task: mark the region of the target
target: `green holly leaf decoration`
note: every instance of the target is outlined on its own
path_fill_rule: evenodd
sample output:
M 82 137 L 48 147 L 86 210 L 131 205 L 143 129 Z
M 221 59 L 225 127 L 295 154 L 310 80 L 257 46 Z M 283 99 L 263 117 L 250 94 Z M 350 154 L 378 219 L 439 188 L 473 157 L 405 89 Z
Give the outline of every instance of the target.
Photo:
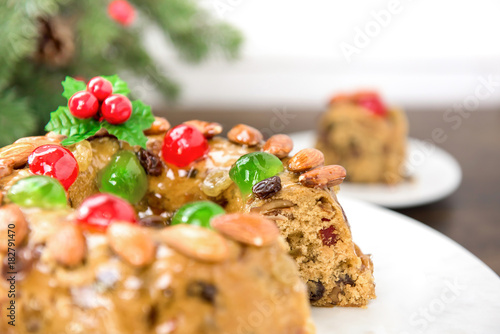
M 130 91 L 126 82 L 122 80 L 116 75 L 111 75 L 113 76 L 100 76 L 103 78 L 111 82 L 113 91 L 113 94 L 118 94 L 127 95 L 131 92 Z
M 103 127 L 111 134 L 115 136 L 121 140 L 126 141 L 133 146 L 138 145 L 144 148 L 146 147 L 147 139 L 143 132 L 146 129 L 150 128 L 155 119 L 151 111 L 151 108 L 140 101 L 137 100 L 132 102 L 132 113 L 130 119 L 123 124 L 117 125 L 113 125 L 106 122 L 102 123 Z
M 105 128 L 109 133 L 117 137 L 119 140 L 126 141 L 133 146 L 138 145 L 146 149 L 147 138 L 142 131 L 150 128 L 155 119 L 151 111 L 151 108 L 140 101 L 132 101 L 132 114 L 128 121 L 119 125 L 114 125 L 104 121 L 100 122 L 93 118 L 85 119 L 80 119 L 73 116 L 67 106 L 61 106 L 55 111 L 51 113 L 51 118 L 44 130 L 51 131 L 68 137 L 62 141 L 62 145 L 71 145 L 95 135 L 101 128 Z M 64 88 L 63 96 L 69 99 L 74 93 L 86 89 L 86 84 L 70 77 L 66 77 L 62 84 Z M 113 94 L 119 94 L 126 95 L 130 92 L 126 83 L 117 76 L 102 76 L 113 84 Z
M 83 81 L 77 80 L 71 77 L 67 76 L 63 82 L 62 83 L 64 90 L 62 94 L 62 96 L 69 100 L 75 93 L 84 90 L 86 90 L 86 85 Z

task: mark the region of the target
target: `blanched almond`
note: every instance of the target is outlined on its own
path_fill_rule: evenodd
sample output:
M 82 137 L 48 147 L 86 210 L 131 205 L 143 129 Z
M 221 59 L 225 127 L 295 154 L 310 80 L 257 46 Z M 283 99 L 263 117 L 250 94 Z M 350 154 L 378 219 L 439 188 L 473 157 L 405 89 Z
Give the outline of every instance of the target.
M 289 153 L 293 150 L 293 140 L 289 136 L 282 134 L 277 134 L 279 135 L 274 135 L 269 138 L 263 146 L 262 151 L 272 154 L 281 159 L 287 157 Z
M 258 214 L 248 214 L 236 213 L 234 214 L 222 215 L 214 218 L 211 223 L 212 227 L 228 237 L 246 244 L 257 246 L 265 246 L 275 242 L 280 233 L 278 228 L 274 222 Z
M 233 142 L 238 144 L 250 146 L 254 146 L 259 144 L 263 139 L 262 133 L 258 130 L 250 126 L 243 124 L 238 124 L 229 131 L 228 135 L 228 139 Z
M 162 240 L 164 241 L 166 245 L 184 255 L 200 261 L 209 262 L 221 262 L 229 258 L 230 253 L 226 240 L 219 234 L 211 230 L 201 227 L 181 224 L 166 228 L 160 232 Z
M 155 252 L 155 246 L 154 242 L 148 234 L 140 227 L 127 222 L 114 222 L 107 228 L 107 235 L 111 248 L 122 258 L 134 266 L 141 267 L 149 264 L 154 260 Z
M 304 186 L 312 188 L 319 188 L 332 187 L 338 185 L 342 183 L 346 176 L 346 171 L 344 167 L 337 165 L 330 165 L 317 168 L 300 175 L 299 180 Z
M 298 173 L 306 171 L 322 165 L 324 164 L 324 156 L 322 152 L 316 149 L 312 148 L 308 148 L 302 150 L 297 153 L 289 160 L 288 165 L 288 169 L 293 172 Z
M 159 117 L 155 117 L 155 120 L 150 128 L 144 131 L 145 136 L 146 135 L 156 135 L 160 134 L 165 133 L 171 128 L 170 123 L 165 118 Z
M 4 253 L 7 252 L 8 248 L 19 247 L 28 233 L 28 225 L 22 212 L 18 206 L 13 204 L 11 204 L 0 207 L 0 252 Z M 14 244 L 8 245 L 10 240 Z
M 86 240 L 80 228 L 73 223 L 68 222 L 64 225 L 62 225 L 58 231 L 47 240 L 47 248 L 52 255 L 59 264 L 69 267 L 79 265 L 83 260 L 86 253 Z
M 190 120 L 192 121 L 187 121 L 183 123 L 192 126 L 196 128 L 208 139 L 220 134 L 221 133 L 223 129 L 221 124 L 214 122 L 209 122 L 198 120 Z

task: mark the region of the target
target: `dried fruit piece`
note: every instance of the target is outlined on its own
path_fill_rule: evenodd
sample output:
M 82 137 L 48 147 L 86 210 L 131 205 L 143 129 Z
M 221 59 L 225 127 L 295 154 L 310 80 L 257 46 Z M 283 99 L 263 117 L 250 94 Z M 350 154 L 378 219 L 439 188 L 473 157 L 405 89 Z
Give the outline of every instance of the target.
M 141 267 L 149 264 L 154 260 L 155 252 L 155 246 L 153 241 L 149 235 L 139 227 L 127 222 L 114 222 L 107 230 L 107 237 L 111 247 L 119 256 L 134 266 Z
M 263 139 L 262 133 L 258 130 L 250 126 L 242 124 L 238 124 L 229 131 L 228 135 L 228 139 L 233 142 L 238 144 L 250 146 L 254 146 L 260 143 Z
M 215 300 L 217 293 L 217 289 L 213 284 L 200 281 L 196 281 L 189 284 L 187 288 L 187 295 L 195 297 L 198 297 L 207 302 L 213 304 Z
M 293 150 L 293 140 L 289 136 L 282 134 L 277 134 L 279 135 L 274 135 L 269 138 L 263 146 L 262 151 L 272 154 L 276 156 L 281 159 L 287 157 L 289 153 Z
M 200 261 L 209 262 L 221 262 L 227 260 L 229 257 L 229 249 L 226 240 L 219 234 L 211 230 L 197 226 L 182 224 L 166 228 L 160 232 L 162 239 L 166 245 L 184 255 Z
M 84 172 L 88 169 L 92 162 L 93 153 L 92 146 L 89 141 L 83 140 L 73 145 L 66 147 L 71 151 L 77 162 L 79 167 L 79 172 Z
M 47 176 L 35 175 L 17 181 L 8 191 L 7 196 L 11 202 L 23 207 L 37 207 L 47 209 L 52 209 L 63 208 L 67 206 L 67 202 L 66 193 L 62 185 L 57 180 Z
M 49 144 L 51 145 L 44 145 L 37 148 L 29 155 L 28 162 L 30 171 L 35 175 L 46 175 L 58 180 L 67 191 L 78 177 L 79 170 L 79 166 L 77 161 L 70 150 L 67 149 L 58 145 Z
M 266 199 L 272 196 L 276 193 L 280 191 L 282 187 L 281 184 L 281 180 L 279 176 L 275 176 L 270 178 L 263 180 L 258 183 L 254 185 L 252 189 L 255 196 L 260 199 Z
M 121 150 L 112 157 L 110 162 L 104 169 L 100 171 L 98 179 L 98 184 L 100 192 L 110 193 L 125 199 L 131 203 L 134 204 L 140 201 L 146 193 L 148 188 L 148 181 L 147 176 L 136 155 L 132 151 Z
M 49 251 L 59 264 L 66 266 L 76 266 L 82 262 L 86 253 L 86 240 L 80 228 L 72 223 L 68 223 L 65 225 L 60 227 L 58 231 L 47 240 L 47 247 Z
M 186 224 L 198 226 L 207 228 L 211 228 L 210 224 L 210 220 L 215 216 L 224 214 L 225 210 L 220 206 L 215 203 L 208 201 L 200 201 L 196 202 L 188 203 L 183 206 L 176 212 L 172 218 L 171 225 Z
M 22 243 L 28 232 L 28 225 L 22 212 L 18 206 L 13 204 L 9 204 L 4 206 L 0 207 L 0 252 L 3 253 L 7 252 L 8 248 L 19 247 Z M 13 239 L 13 243 L 11 246 L 9 239 Z
M 118 197 L 108 194 L 96 194 L 86 199 L 80 206 L 77 211 L 76 220 L 85 226 L 93 230 L 102 231 L 106 230 L 111 223 L 115 221 L 125 221 L 133 223 L 137 221 L 136 213 L 133 207 L 126 201 Z
M 147 174 L 153 176 L 157 176 L 161 175 L 162 171 L 162 164 L 160 158 L 155 154 L 142 148 L 136 153 L 137 158 Z
M 312 148 L 309 148 L 301 150 L 297 153 L 289 160 L 288 165 L 288 169 L 293 172 L 298 173 L 306 171 L 322 165 L 324 164 L 324 156 L 322 152 L 316 149 Z
M 312 188 L 319 188 L 332 187 L 338 185 L 342 183 L 346 176 L 346 170 L 342 166 L 336 165 L 330 165 L 317 168 L 300 175 L 299 180 L 304 186 Z
M 198 120 L 190 120 L 192 121 L 187 121 L 183 123 L 194 127 L 198 129 L 205 137 L 205 138 L 209 139 L 221 133 L 223 128 L 221 124 L 214 122 L 209 122 Z
M 280 233 L 278 228 L 274 222 L 258 214 L 248 214 L 237 213 L 215 217 L 211 223 L 213 228 L 214 228 L 223 234 L 235 240 L 254 246 L 265 246 L 275 242 Z
M 217 168 L 210 171 L 204 180 L 201 186 L 202 191 L 208 196 L 213 197 L 217 197 L 228 188 L 233 182 L 230 177 L 228 170 L 224 169 Z
M 306 283 L 309 293 L 309 298 L 311 302 L 315 302 L 319 300 L 323 297 L 325 290 L 325 288 L 323 284 L 319 281 L 314 281 L 310 280 Z
M 319 235 L 322 241 L 323 245 L 328 246 L 328 247 L 333 246 L 337 243 L 338 239 L 338 234 L 335 233 L 336 230 L 334 226 L 332 225 L 319 231 Z
M 230 177 L 238 186 L 244 195 L 251 193 L 253 186 L 258 182 L 276 175 L 283 171 L 283 165 L 280 159 L 273 155 L 265 152 L 252 152 L 239 158 L 232 167 L 229 173 Z
M 162 158 L 166 162 L 182 168 L 187 166 L 191 163 L 203 157 L 208 153 L 209 149 L 208 141 L 199 130 L 192 126 L 183 124 L 181 124 L 169 130 L 165 136 L 162 149 Z
M 166 133 L 170 128 L 171 127 L 169 122 L 165 118 L 159 117 L 155 117 L 155 119 L 153 123 L 150 128 L 144 131 L 145 136 L 146 135 L 157 135 Z

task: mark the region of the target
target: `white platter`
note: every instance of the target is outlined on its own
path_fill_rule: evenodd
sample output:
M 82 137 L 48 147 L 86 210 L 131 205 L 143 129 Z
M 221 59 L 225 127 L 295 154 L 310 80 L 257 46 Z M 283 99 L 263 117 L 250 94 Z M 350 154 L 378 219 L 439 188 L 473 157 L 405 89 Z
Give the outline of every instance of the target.
M 374 261 L 377 299 L 371 301 L 367 309 L 347 308 L 313 308 L 313 315 L 319 334 L 335 333 L 340 334 L 415 334 L 496 334 L 500 333 L 500 278 L 486 265 L 458 244 L 422 223 L 392 211 L 359 201 L 345 198 L 341 202 L 351 225 L 354 240 L 365 253 L 371 253 Z
M 411 207 L 431 203 L 447 197 L 457 189 L 461 182 L 462 172 L 459 164 L 450 154 L 434 145 L 411 137 L 408 141 L 408 154 L 407 161 L 408 169 L 411 173 L 411 180 L 397 185 L 343 183 L 341 196 L 355 198 L 391 208 L 400 208 Z M 315 141 L 315 134 L 313 130 L 291 134 L 295 147 L 292 153 L 307 147 L 314 147 Z

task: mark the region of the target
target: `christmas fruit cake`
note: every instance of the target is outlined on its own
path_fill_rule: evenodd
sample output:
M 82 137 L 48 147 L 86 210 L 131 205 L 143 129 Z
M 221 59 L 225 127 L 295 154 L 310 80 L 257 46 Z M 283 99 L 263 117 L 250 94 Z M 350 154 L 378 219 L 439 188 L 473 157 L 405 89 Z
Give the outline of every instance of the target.
M 322 116 L 318 124 L 318 135 L 316 147 L 324 153 L 326 162 L 330 164 L 339 164 L 345 167 L 348 172 L 347 181 L 365 183 L 380 183 L 395 184 L 403 181 L 405 177 L 404 168 L 406 153 L 406 143 L 408 128 L 406 116 L 400 109 L 386 107 L 376 92 L 360 92 L 350 95 L 339 95 L 332 98 L 329 108 Z
M 48 276 L 38 286 L 51 285 L 67 294 L 66 304 L 82 307 L 72 289 L 85 287 L 94 297 L 99 284 L 100 265 L 89 260 L 95 243 L 100 247 L 96 257 L 119 266 L 115 285 L 128 290 L 130 282 L 122 271 L 139 277 L 139 282 L 152 281 L 157 267 L 168 272 L 180 270 L 179 282 L 191 278 L 177 263 L 159 259 L 173 253 L 202 275 L 204 271 L 182 256 L 192 255 L 191 247 L 200 247 L 203 254 L 207 251 L 204 244 L 209 239 L 219 240 L 216 231 L 241 247 L 240 256 L 219 262 L 220 270 L 213 264 L 202 267 L 222 281 L 209 281 L 218 291 L 227 288 L 229 292 L 255 294 L 256 299 L 267 300 L 252 289 L 263 289 L 273 271 L 290 272 L 285 261 L 278 261 L 268 253 L 270 240 L 277 230 L 286 242 L 278 244 L 284 247 L 298 265 L 298 275 L 306 285 L 311 303 L 316 306 L 365 306 L 374 296 L 373 267 L 370 259 L 353 243 L 349 226 L 335 193 L 346 174 L 341 166 L 323 166 L 323 154 L 315 149 L 303 150 L 289 158 L 293 143 L 287 135 L 274 135 L 264 143 L 261 133 L 252 127 L 240 124 L 229 130 L 228 139 L 218 136 L 222 131 L 220 124 L 200 121 L 189 121 L 171 128 L 165 119 L 153 117 L 148 107 L 138 101 L 121 100 L 104 109 L 108 97 L 101 98 L 94 109 L 93 98 L 81 92 L 86 89 L 83 83 L 67 78 L 63 85 L 70 104 L 52 113 L 47 136 L 21 139 L 0 151 L 0 187 L 4 206 L 19 206 L 28 221 L 29 230 L 17 254 L 30 253 L 31 271 L 22 277 L 26 281 L 38 266 Z M 301 287 L 294 280 L 293 284 L 296 302 L 288 308 L 274 308 L 277 315 L 262 320 L 254 314 L 262 311 L 250 297 L 234 295 L 234 303 L 246 302 L 246 308 L 240 310 L 215 298 L 215 306 L 204 308 L 212 316 L 219 305 L 225 321 L 207 315 L 199 316 L 218 329 L 213 333 L 233 333 L 227 319 L 236 319 L 241 326 L 263 325 L 246 331 L 250 333 L 306 333 L 307 314 L 300 304 Z M 76 211 L 63 214 L 61 219 L 83 231 L 86 254 L 79 268 L 68 267 L 52 260 L 48 252 L 57 248 L 56 242 L 40 241 L 36 238 L 50 238 L 51 233 L 31 226 L 30 220 L 52 221 L 59 212 L 67 212 L 71 206 Z M 115 221 L 135 222 L 134 229 L 144 231 L 153 241 L 156 258 L 138 272 L 122 256 L 111 253 L 115 247 L 109 236 Z M 152 318 L 168 333 L 167 319 L 182 325 L 194 305 L 181 294 L 164 294 L 158 307 L 177 302 L 181 304 L 165 311 L 154 311 Z M 106 299 L 100 295 L 92 299 L 103 300 L 104 309 L 114 302 L 126 307 L 118 298 L 132 293 L 112 290 Z M 111 92 L 126 97 L 126 84 L 115 77 L 103 77 L 111 83 Z M 114 324 L 129 328 L 128 317 L 116 318 L 116 313 L 102 315 L 115 320 Z M 286 316 L 272 329 L 271 325 L 282 312 L 288 312 L 298 323 L 289 323 Z M 252 265 L 246 257 L 251 250 L 270 260 L 258 260 Z M 280 289 L 268 284 L 269 294 L 282 293 Z M 259 282 L 239 265 L 264 278 Z M 57 281 L 58 273 L 71 279 L 62 284 Z M 197 233 L 211 234 L 212 238 L 197 240 Z M 135 304 L 145 303 L 143 313 L 148 307 L 145 299 L 134 300 Z M 119 198 L 132 206 L 113 204 Z M 146 251 L 128 251 L 131 258 Z M 78 324 L 86 326 L 85 319 L 79 317 Z M 66 316 L 69 321 L 78 316 L 73 313 Z M 49 272 L 45 260 L 54 264 Z M 173 237 L 165 239 L 167 233 L 177 233 Z M 71 101 L 83 95 L 88 96 L 78 101 Z M 165 279 L 167 286 L 176 279 Z M 47 323 L 55 321 L 45 314 Z M 99 206 L 107 202 L 104 212 Z M 130 232 L 117 232 L 126 237 Z M 193 233 L 186 226 L 196 227 Z

